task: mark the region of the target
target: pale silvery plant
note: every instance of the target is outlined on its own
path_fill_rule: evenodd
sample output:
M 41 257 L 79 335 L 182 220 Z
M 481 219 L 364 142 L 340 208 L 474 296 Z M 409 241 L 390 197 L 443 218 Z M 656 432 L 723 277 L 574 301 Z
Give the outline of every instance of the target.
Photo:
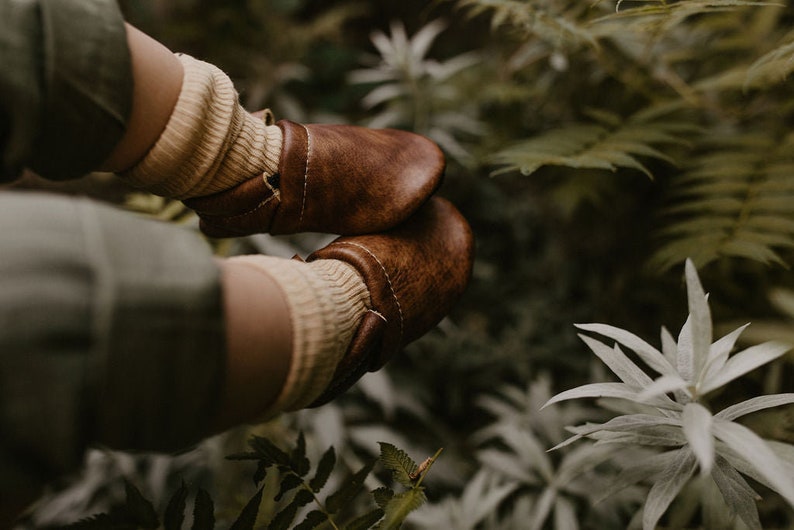
M 621 415 L 601 424 L 586 424 L 570 428 L 575 435 L 552 449 L 558 449 L 584 437 L 596 440 L 598 445 L 645 446 L 669 448 L 624 470 L 605 496 L 629 485 L 649 480 L 652 484 L 644 504 L 642 522 L 643 530 L 652 530 L 675 498 L 699 468 L 701 481 L 713 481 L 729 509 L 751 529 L 761 529 L 755 500 L 759 497 L 742 475 L 746 475 L 781 495 L 794 508 L 794 446 L 764 439 L 734 420 L 754 412 L 773 407 L 794 403 L 794 393 L 759 396 L 730 406 L 714 414 L 706 407 L 705 396 L 754 369 L 780 357 L 791 348 L 788 344 L 772 341 L 756 345 L 730 355 L 746 324 L 712 343 L 712 320 L 707 298 L 691 259 L 685 265 L 689 315 L 676 341 L 666 329 L 662 327 L 660 351 L 632 333 L 609 325 L 597 324 L 576 325 L 581 330 L 601 335 L 616 342 L 613 347 L 582 333 L 580 337 L 622 382 L 589 384 L 560 393 L 548 401 L 545 406 L 571 399 L 598 397 L 630 402 L 637 412 Z M 659 376 L 654 380 L 623 352 L 620 345 L 630 349 Z

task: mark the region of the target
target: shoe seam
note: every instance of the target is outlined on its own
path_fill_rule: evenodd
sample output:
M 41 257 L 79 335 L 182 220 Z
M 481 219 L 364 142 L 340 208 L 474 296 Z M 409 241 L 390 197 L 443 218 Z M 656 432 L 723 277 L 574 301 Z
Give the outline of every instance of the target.
M 305 125 L 301 124 L 306 133 L 307 139 L 307 147 L 303 185 L 303 191 L 300 214 L 298 224 L 298 229 L 302 228 L 302 224 L 304 215 L 307 193 L 307 188 L 309 169 L 309 163 L 311 155 L 312 143 L 311 135 L 308 128 Z
M 337 242 L 338 245 L 347 245 L 359 248 L 367 253 L 374 259 L 381 269 L 385 277 L 392 296 L 396 304 L 400 321 L 400 342 L 401 344 L 404 333 L 404 319 L 402 307 L 394 289 L 391 279 L 385 267 L 379 258 L 367 247 L 358 243 L 344 241 L 342 242 Z M 373 310 L 377 315 L 386 320 L 384 316 L 379 312 Z

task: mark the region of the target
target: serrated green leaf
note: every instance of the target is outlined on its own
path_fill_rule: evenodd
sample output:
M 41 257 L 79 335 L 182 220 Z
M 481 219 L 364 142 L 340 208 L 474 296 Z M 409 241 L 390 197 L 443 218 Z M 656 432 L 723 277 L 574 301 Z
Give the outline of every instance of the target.
M 286 493 L 302 485 L 303 483 L 303 479 L 297 475 L 290 473 L 282 475 L 280 483 L 279 490 L 277 494 L 274 498 L 275 501 L 280 501 Z
M 255 486 L 258 486 L 265 478 L 267 473 L 267 469 L 271 466 L 268 462 L 260 459 L 257 463 L 257 467 L 252 477 Z
M 374 500 L 379 507 L 383 509 L 391 498 L 394 496 L 395 492 L 391 489 L 387 487 L 381 487 L 376 489 L 371 492 Z
M 366 464 L 357 472 L 347 477 L 340 486 L 338 490 L 330 495 L 326 501 L 326 508 L 328 512 L 333 514 L 338 512 L 344 507 L 351 502 L 353 498 L 357 495 L 363 486 L 365 480 L 374 467 L 375 461 L 373 460 Z
M 409 514 L 427 501 L 423 488 L 413 488 L 397 494 L 388 502 L 384 512 L 383 520 L 378 523 L 375 529 L 380 530 L 395 530 L 399 529 L 405 519 Z
M 265 462 L 269 465 L 277 465 L 289 467 L 290 463 L 290 458 L 288 454 L 276 446 L 269 440 L 263 437 L 257 436 L 253 436 L 247 441 L 259 459 Z
M 328 520 L 326 514 L 319 510 L 312 510 L 307 514 L 305 518 L 302 522 L 295 526 L 293 530 L 311 530 L 319 526 Z
M 275 515 L 268 526 L 268 530 L 287 530 L 296 517 L 298 511 L 301 507 L 311 503 L 314 499 L 312 494 L 304 488 L 297 491 L 292 500 L 281 510 Z
M 180 487 L 173 495 L 167 504 L 163 519 L 163 526 L 165 530 L 180 530 L 184 521 L 184 515 L 188 490 L 183 480 Z
M 419 465 L 402 450 L 389 443 L 383 442 L 379 442 L 380 448 L 380 462 L 391 472 L 394 479 L 406 488 L 412 487 L 413 481 L 409 476 L 416 472 Z
M 370 528 L 375 524 L 382 519 L 385 513 L 382 508 L 377 508 L 355 519 L 346 525 L 345 524 L 344 530 L 365 530 Z
M 248 502 L 243 509 L 230 528 L 230 530 L 253 530 L 257 519 L 262 498 L 264 487 L 261 487 Z
M 207 491 L 200 488 L 198 491 L 194 502 L 192 530 L 214 530 L 215 526 L 214 505 L 212 499 Z
M 336 455 L 333 447 L 329 447 L 323 454 L 319 462 L 314 476 L 309 483 L 309 487 L 316 493 L 322 489 L 326 483 L 332 472 L 336 462 Z
M 290 466 L 293 472 L 302 477 L 308 473 L 310 469 L 310 464 L 309 460 L 306 456 L 306 444 L 303 432 L 301 431 L 298 436 L 296 444 L 290 454 Z
M 140 527 L 146 529 L 151 529 L 158 528 L 159 524 L 159 520 L 155 510 L 151 502 L 144 498 L 138 489 L 137 489 L 130 481 L 124 480 L 125 485 L 126 501 L 124 509 L 131 521 L 135 523 Z

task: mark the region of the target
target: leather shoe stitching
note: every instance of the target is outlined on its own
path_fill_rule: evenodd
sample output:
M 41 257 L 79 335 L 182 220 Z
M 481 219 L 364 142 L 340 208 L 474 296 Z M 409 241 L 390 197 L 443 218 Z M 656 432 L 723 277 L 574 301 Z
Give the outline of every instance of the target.
M 371 256 L 375 260 L 382 270 L 383 273 L 386 278 L 389 289 L 397 306 L 400 322 L 400 342 L 402 342 L 404 327 L 403 321 L 404 321 L 402 308 L 398 298 L 396 295 L 391 279 L 385 267 L 377 256 L 368 248 L 358 243 L 348 242 L 340 242 L 335 243 L 341 245 L 350 245 L 361 249 Z M 382 314 L 375 312 L 380 316 L 383 318 Z
M 307 138 L 307 153 L 306 157 L 304 177 L 303 194 L 300 214 L 298 224 L 299 230 L 302 226 L 302 222 L 304 214 L 307 192 L 307 185 L 309 169 L 309 162 L 311 155 L 311 149 L 312 145 L 311 136 L 307 127 L 301 124 L 306 132 Z
M 278 199 L 278 191 L 276 191 L 276 194 L 272 195 L 259 203 L 256 207 L 242 213 L 229 216 L 222 216 L 222 218 L 227 219 L 233 219 L 243 217 L 254 213 L 261 208 L 274 199 Z

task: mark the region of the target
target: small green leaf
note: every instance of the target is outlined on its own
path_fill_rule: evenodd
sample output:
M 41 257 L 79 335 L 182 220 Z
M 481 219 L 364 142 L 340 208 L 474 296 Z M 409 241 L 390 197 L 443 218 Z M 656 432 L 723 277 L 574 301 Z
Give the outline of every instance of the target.
M 372 491 L 371 493 L 376 504 L 381 508 L 385 508 L 385 507 L 395 494 L 393 490 L 387 487 L 381 487 Z
M 412 487 L 413 481 L 411 477 L 418 469 L 418 464 L 412 459 L 402 450 L 389 443 L 383 442 L 379 442 L 380 448 L 380 460 L 385 467 L 392 472 L 394 479 L 406 488 Z
M 317 469 L 314 476 L 309 483 L 309 487 L 316 493 L 320 491 L 326 483 L 331 474 L 336 462 L 335 452 L 333 447 L 329 447 L 322 456 L 317 466 Z
M 257 462 L 257 467 L 252 477 L 255 486 L 257 486 L 265 479 L 269 465 L 266 461 L 261 460 Z
M 214 504 L 208 492 L 203 489 L 199 489 L 194 502 L 192 530 L 213 530 L 215 526 L 214 508 Z
M 326 508 L 331 514 L 336 513 L 348 504 L 358 493 L 363 485 L 364 481 L 374 467 L 375 462 L 374 460 L 364 465 L 358 472 L 347 477 L 338 490 L 330 495 L 326 501 Z
M 293 530 L 312 530 L 325 522 L 329 519 L 326 514 L 319 510 L 312 510 L 307 514 L 305 519 L 302 522 L 295 526 Z
M 142 528 L 149 529 L 153 529 L 159 527 L 159 521 L 155 510 L 151 502 L 144 498 L 136 487 L 130 482 L 125 480 L 126 503 L 124 509 L 132 521 Z
M 303 484 L 303 479 L 300 477 L 292 473 L 287 473 L 281 477 L 280 487 L 278 492 L 274 499 L 277 502 L 281 500 L 286 493 L 290 491 Z
M 302 488 L 296 493 L 291 502 L 275 515 L 267 530 L 287 530 L 297 514 L 298 509 L 312 502 L 314 498 L 310 492 Z
M 388 503 L 384 511 L 384 515 L 383 519 L 375 528 L 378 530 L 398 530 L 408 514 L 426 502 L 426 497 L 423 488 L 413 488 L 395 495 Z
M 252 436 L 248 442 L 256 454 L 259 459 L 268 462 L 269 465 L 279 465 L 289 467 L 290 463 L 290 458 L 288 454 L 276 446 L 268 439 L 258 436 Z
M 188 490 L 183 480 L 181 486 L 172 496 L 165 510 L 163 524 L 165 530 L 180 530 L 184 521 L 184 513 L 186 506 L 186 501 Z
M 296 445 L 290 454 L 290 467 L 295 473 L 302 477 L 308 473 L 310 469 L 310 464 L 309 460 L 306 456 L 306 447 L 305 438 L 303 432 L 300 431 Z
M 248 502 L 230 528 L 230 530 L 253 530 L 254 526 L 256 522 L 262 498 L 264 486 L 257 491 L 257 492 Z
M 346 525 L 345 524 L 344 530 L 367 530 L 383 518 L 385 512 L 382 508 L 377 508 L 355 519 Z

